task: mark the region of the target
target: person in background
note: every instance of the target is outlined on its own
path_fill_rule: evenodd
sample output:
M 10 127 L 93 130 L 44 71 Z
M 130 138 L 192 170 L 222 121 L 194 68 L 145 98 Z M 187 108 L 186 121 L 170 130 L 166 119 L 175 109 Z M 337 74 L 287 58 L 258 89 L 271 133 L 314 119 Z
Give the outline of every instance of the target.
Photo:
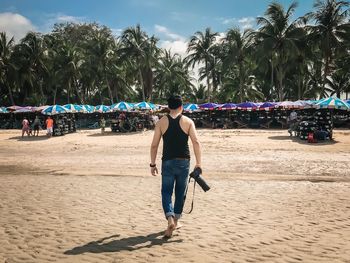
M 40 120 L 38 116 L 36 116 L 33 123 L 34 129 L 34 137 L 37 131 L 37 135 L 36 136 L 40 135 L 39 134 L 40 124 Z
M 103 134 L 105 131 L 106 121 L 103 116 L 100 121 L 101 133 Z
M 27 118 L 25 116 L 22 122 L 22 138 L 24 137 L 24 133 L 25 133 L 29 136 L 30 135 L 29 131 L 30 133 L 30 124 Z
M 47 120 L 46 121 L 47 135 L 50 137 L 52 137 L 53 131 L 53 123 L 54 125 L 53 119 L 49 116 Z

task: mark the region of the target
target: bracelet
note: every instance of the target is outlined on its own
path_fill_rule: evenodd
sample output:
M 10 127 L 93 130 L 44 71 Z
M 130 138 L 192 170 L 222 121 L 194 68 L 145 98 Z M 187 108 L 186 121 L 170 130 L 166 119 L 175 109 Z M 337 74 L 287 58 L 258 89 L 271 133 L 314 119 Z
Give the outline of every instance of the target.
M 156 164 L 154 164 L 150 163 L 150 167 L 152 168 L 156 167 Z

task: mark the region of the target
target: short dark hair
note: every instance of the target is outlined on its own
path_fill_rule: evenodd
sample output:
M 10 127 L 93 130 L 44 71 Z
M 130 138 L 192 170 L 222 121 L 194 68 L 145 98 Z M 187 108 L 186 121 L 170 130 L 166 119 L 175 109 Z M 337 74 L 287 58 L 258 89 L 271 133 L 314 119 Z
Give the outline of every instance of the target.
M 180 95 L 173 95 L 169 97 L 168 102 L 168 107 L 169 109 L 173 109 L 173 110 L 178 108 L 182 106 L 182 99 Z

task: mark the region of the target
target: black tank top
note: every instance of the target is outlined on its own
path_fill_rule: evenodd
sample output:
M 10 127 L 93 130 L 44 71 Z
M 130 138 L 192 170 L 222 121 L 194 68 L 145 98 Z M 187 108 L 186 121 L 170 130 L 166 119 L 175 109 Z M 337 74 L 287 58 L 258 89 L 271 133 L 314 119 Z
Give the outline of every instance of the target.
M 190 155 L 188 143 L 188 135 L 181 129 L 180 122 L 182 116 L 181 114 L 174 119 L 169 115 L 167 115 L 169 123 L 168 129 L 166 131 L 163 135 L 163 155 L 162 160 L 169 160 L 179 158 L 183 158 L 190 159 Z

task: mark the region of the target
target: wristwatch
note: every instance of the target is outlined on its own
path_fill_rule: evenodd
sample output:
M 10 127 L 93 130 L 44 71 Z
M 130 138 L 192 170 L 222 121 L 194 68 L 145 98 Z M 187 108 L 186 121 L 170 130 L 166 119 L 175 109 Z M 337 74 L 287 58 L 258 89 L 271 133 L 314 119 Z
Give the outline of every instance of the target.
M 156 164 L 154 164 L 150 163 L 150 167 L 152 168 L 156 167 Z

